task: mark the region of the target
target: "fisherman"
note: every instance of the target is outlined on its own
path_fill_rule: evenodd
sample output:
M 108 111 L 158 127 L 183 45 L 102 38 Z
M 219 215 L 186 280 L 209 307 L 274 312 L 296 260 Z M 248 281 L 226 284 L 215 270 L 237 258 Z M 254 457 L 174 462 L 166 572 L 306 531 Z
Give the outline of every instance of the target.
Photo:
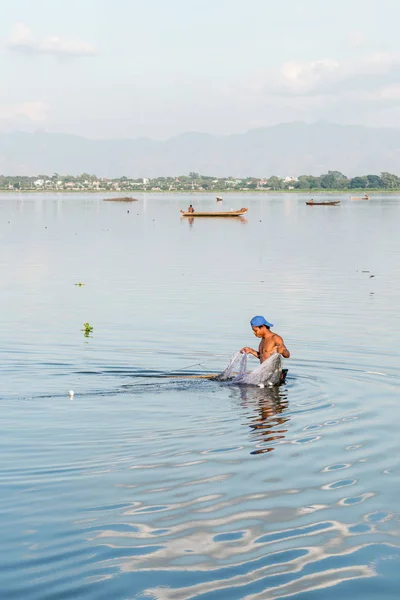
M 191 205 L 190 205 L 187 212 L 190 213 L 194 213 L 195 211 L 193 206 Z
M 258 351 L 255 350 L 249 347 L 242 348 L 241 352 L 253 355 L 260 360 L 261 364 L 273 354 L 276 352 L 285 358 L 290 358 L 290 351 L 287 349 L 283 340 L 279 335 L 271 331 L 272 324 L 267 321 L 263 316 L 256 316 L 251 319 L 250 323 L 254 334 L 256 337 L 261 338 Z

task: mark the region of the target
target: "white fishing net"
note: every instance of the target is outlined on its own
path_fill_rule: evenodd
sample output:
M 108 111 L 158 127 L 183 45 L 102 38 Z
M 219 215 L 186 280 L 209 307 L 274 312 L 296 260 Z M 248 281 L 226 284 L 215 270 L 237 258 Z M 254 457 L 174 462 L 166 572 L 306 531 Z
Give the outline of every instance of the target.
M 279 385 L 282 381 L 282 366 L 281 355 L 277 353 L 273 354 L 258 367 L 251 372 L 247 372 L 247 354 L 238 351 L 231 359 L 225 370 L 215 378 L 219 381 L 228 381 L 239 384 L 256 385 Z

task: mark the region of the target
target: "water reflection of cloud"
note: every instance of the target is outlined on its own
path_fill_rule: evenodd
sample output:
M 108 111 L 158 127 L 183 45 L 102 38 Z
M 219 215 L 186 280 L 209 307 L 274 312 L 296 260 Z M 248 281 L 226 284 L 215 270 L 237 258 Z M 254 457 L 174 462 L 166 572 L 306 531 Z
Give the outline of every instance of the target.
M 254 600 L 265 600 L 265 598 L 280 598 L 335 586 L 345 581 L 377 576 L 375 570 L 370 564 L 332 567 L 320 571 L 320 561 L 327 560 L 331 563 L 333 556 L 327 554 L 321 546 L 317 548 L 298 548 L 271 554 L 261 560 L 249 561 L 235 565 L 227 569 L 207 569 L 208 574 L 213 571 L 214 579 L 177 588 L 163 587 L 148 589 L 147 593 L 164 600 L 182 600 L 197 597 L 203 594 L 218 593 L 226 595 L 229 590 L 235 591 L 235 598 L 241 587 L 242 596 Z M 307 568 L 316 571 L 306 575 L 294 576 L 301 573 Z M 240 569 L 242 574 L 230 576 L 236 569 Z M 186 575 L 191 572 L 186 568 Z M 193 579 L 197 578 L 194 571 Z M 284 575 L 291 575 L 290 579 Z M 283 583 L 277 582 L 283 579 Z

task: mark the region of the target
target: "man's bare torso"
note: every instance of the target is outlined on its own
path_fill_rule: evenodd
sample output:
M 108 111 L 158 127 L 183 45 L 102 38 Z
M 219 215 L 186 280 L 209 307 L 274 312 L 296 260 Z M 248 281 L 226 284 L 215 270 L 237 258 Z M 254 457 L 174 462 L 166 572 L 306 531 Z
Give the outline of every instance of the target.
M 274 334 L 272 336 L 266 339 L 262 339 L 259 345 L 258 352 L 259 350 L 260 363 L 262 363 L 270 357 L 274 353 L 276 349 L 282 341 L 280 337 Z

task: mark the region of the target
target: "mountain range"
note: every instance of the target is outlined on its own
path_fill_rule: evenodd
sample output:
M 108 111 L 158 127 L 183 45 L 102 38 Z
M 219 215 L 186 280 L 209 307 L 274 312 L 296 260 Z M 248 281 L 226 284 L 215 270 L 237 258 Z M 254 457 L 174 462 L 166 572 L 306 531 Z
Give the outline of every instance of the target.
M 34 133 L 18 132 L 0 133 L 0 175 L 34 175 L 54 173 L 76 175 L 86 172 L 101 177 L 119 177 L 124 175 L 131 178 L 165 176 L 187 174 L 192 171 L 217 177 L 278 176 L 297 176 L 301 174 L 319 175 L 330 170 L 339 170 L 350 176 L 386 171 L 400 173 L 400 130 L 393 128 L 375 128 L 357 125 L 340 125 L 327 122 L 307 124 L 300 121 L 251 130 L 241 134 L 218 135 L 190 132 L 175 136 L 165 141 L 157 141 L 146 138 L 95 140 L 75 135 L 39 131 Z

